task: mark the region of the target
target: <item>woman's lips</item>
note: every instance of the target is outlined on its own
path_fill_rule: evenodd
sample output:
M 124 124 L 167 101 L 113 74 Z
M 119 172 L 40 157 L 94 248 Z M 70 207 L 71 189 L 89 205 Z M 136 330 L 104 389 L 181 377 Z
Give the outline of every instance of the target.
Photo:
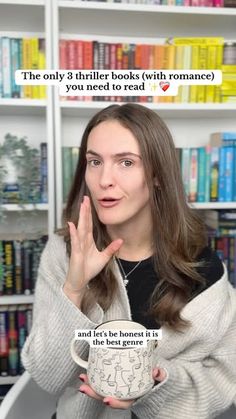
M 100 200 L 98 201 L 100 205 L 101 206 L 105 208 L 110 208 L 115 206 L 119 204 L 120 200 L 120 199 L 107 200 L 103 199 L 104 200 Z

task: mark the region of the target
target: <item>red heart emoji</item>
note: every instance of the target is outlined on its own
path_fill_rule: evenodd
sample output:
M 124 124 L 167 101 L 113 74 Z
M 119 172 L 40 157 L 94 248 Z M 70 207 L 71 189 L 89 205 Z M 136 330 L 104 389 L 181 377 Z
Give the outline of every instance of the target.
M 161 88 L 164 92 L 167 91 L 170 86 L 170 83 L 165 81 L 161 81 L 159 84 Z

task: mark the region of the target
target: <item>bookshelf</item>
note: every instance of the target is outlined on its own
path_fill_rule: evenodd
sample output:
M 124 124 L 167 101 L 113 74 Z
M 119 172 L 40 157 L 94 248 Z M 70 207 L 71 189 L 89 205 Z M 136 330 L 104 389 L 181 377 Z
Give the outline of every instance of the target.
M 173 103 L 174 104 L 169 104 L 161 103 L 157 104 L 153 103 L 147 103 L 144 105 L 153 110 L 158 112 L 161 117 L 166 118 L 171 114 L 173 119 L 175 117 L 179 119 L 194 118 L 194 119 L 205 118 L 221 118 L 223 117 L 228 118 L 235 117 L 236 113 L 236 104 L 224 104 L 220 103 L 212 104 L 201 104 L 189 103 L 187 104 L 181 103 L 177 105 Z M 60 101 L 60 107 L 62 115 L 66 117 L 91 117 L 95 113 L 107 106 L 107 102 L 103 101 L 99 102 L 89 102 L 65 101 Z
M 150 43 L 157 39 L 178 36 L 222 36 L 227 40 L 236 39 L 236 9 L 200 7 L 162 6 L 154 5 L 132 4 L 87 1 L 64 1 L 53 2 L 53 27 L 54 39 L 53 58 L 54 68 L 59 68 L 59 52 L 58 47 L 60 39 L 71 39 L 94 40 L 106 42 L 133 42 Z M 236 103 L 149 103 L 144 104 L 157 112 L 167 123 L 172 133 L 177 147 L 194 147 L 203 146 L 207 143 L 212 132 L 223 131 L 235 131 Z M 55 114 L 55 128 L 56 178 L 56 222 L 58 227 L 61 223 L 62 205 L 62 179 L 61 146 L 78 146 L 83 131 L 89 118 L 95 113 L 112 102 L 85 102 L 74 100 L 60 100 L 56 88 L 54 92 Z M 192 206 L 198 209 L 222 208 L 236 208 L 236 203 L 220 203 L 196 203 Z
M 1 98 L 0 101 L 0 116 L 5 115 L 25 116 L 26 114 L 29 116 L 45 116 L 46 108 L 47 105 L 45 100 L 30 99 L 30 104 L 28 99 L 13 99 Z
M 222 36 L 226 39 L 236 39 L 236 9 L 228 8 L 182 7 L 81 1 L 43 0 L 0 0 L 0 36 L 46 36 L 46 58 L 47 68 L 59 69 L 59 38 L 68 39 L 100 40 L 106 42 L 133 42 L 137 40 L 143 43 L 154 42 L 161 38 L 180 36 Z M 11 204 L 5 205 L 7 220 L 0 228 L 0 239 L 7 234 L 12 235 L 20 233 L 16 220 L 24 212 L 29 220 L 29 233 L 32 225 L 50 234 L 61 225 L 61 217 L 63 206 L 61 146 L 79 146 L 81 135 L 89 118 L 95 113 L 113 102 L 84 102 L 60 100 L 57 89 L 47 86 L 47 100 L 29 99 L 10 99 L 0 98 L 0 142 L 4 134 L 10 131 L 19 135 L 26 135 L 34 146 L 45 140 L 48 146 L 48 204 L 24 205 L 24 209 L 17 205 Z M 236 103 L 195 104 L 191 103 L 149 103 L 145 105 L 159 113 L 167 123 L 172 133 L 177 147 L 194 147 L 206 145 L 212 131 L 235 131 Z M 33 295 L 23 296 L 5 296 L 0 298 L 0 305 L 33 304 Z M 190 205 L 197 209 L 236 209 L 236 202 L 222 203 L 194 203 Z M 0 384 L 14 383 L 18 377 L 0 377 Z
M 32 295 L 11 295 L 9 296 L 1 296 L 1 305 L 8 305 L 25 304 L 32 304 L 34 301 L 34 296 Z
M 0 240 L 10 240 L 27 237 L 34 231 L 40 234 L 53 234 L 55 224 L 54 173 L 54 157 L 53 116 L 52 89 L 49 85 L 47 92 L 47 99 L 41 99 L 9 98 L 0 97 L 0 142 L 4 141 L 4 136 L 8 133 L 15 135 L 19 138 L 26 137 L 28 144 L 32 147 L 39 148 L 40 142 L 46 142 L 47 146 L 48 160 L 50 163 L 47 168 L 48 172 L 48 203 L 38 204 L 26 204 L 22 205 L 12 204 L 5 204 L 1 207 L 4 217 L 0 224 Z M 46 66 L 48 69 L 52 67 L 52 47 L 51 24 L 52 20 L 51 11 L 51 1 L 37 0 L 0 0 L 0 37 L 21 38 L 31 38 L 36 37 L 45 39 L 46 53 Z M 33 305 L 34 295 L 4 295 L 0 297 L 0 308 L 4 310 L 3 306 L 14 307 Z M 0 378 L 0 385 L 14 384 L 20 376 L 6 376 Z

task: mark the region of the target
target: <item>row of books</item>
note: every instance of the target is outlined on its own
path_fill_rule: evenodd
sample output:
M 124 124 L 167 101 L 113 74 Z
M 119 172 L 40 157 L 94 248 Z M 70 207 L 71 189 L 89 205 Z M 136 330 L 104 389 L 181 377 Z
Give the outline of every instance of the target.
M 209 243 L 211 247 L 215 250 L 220 258 L 226 265 L 228 272 L 229 280 L 234 287 L 236 287 L 236 236 L 226 236 L 228 235 L 223 236 L 219 236 L 215 235 L 212 232 L 212 236 L 209 239 Z
M 236 1 L 234 0 L 97 0 L 95 1 L 101 2 L 117 3 L 140 4 L 159 5 L 180 6 L 206 7 L 236 7 Z M 95 0 L 81 0 L 84 1 L 93 1 Z M 72 0 L 67 0 L 70 1 Z
M 236 133 L 224 133 L 215 133 L 211 135 L 209 143 L 205 147 L 183 148 L 178 148 L 177 151 L 181 167 L 182 176 L 186 194 L 189 202 L 229 202 L 236 201 Z
M 221 87 L 221 96 L 222 102 L 235 102 L 236 100 L 236 65 L 223 65 L 222 67 L 222 71 L 223 81 Z M 236 58 L 235 61 L 236 63 Z
M 62 147 L 62 156 L 63 178 L 63 202 L 65 202 L 67 198 L 71 185 L 72 181 L 76 168 L 78 160 L 79 154 L 79 147 Z
M 15 83 L 15 71 L 21 69 L 46 69 L 45 46 L 45 40 L 40 38 L 13 38 L 3 36 L 5 37 L 0 37 L 0 98 L 17 98 L 40 99 L 46 98 L 46 86 L 36 86 L 26 85 L 22 86 Z
M 236 132 L 224 132 L 222 133 L 213 133 L 208 144 L 204 147 L 196 147 L 192 148 L 188 147 L 181 148 L 177 148 L 178 157 L 181 167 L 181 171 L 187 198 L 189 202 L 231 202 L 236 201 Z M 68 195 L 76 168 L 79 154 L 79 147 L 62 147 L 62 154 L 63 180 L 63 201 L 65 202 Z
M 218 210 L 209 209 L 204 211 L 204 219 L 208 227 L 211 229 L 220 236 L 236 236 L 236 209 Z M 212 235 L 212 231 L 210 235 L 211 237 Z
M 230 210 L 208 210 L 204 211 L 204 219 L 208 229 L 209 245 L 215 250 L 216 250 L 219 256 L 226 264 L 228 270 L 230 283 L 231 282 L 235 288 L 236 286 L 236 209 Z
M 0 240 L 0 295 L 15 295 L 13 294 L 22 295 L 20 294 L 29 295 L 34 292 L 41 255 L 48 238 L 46 235 L 39 238 L 27 240 Z
M 48 203 L 48 164 L 47 143 L 41 143 L 38 151 L 36 148 L 35 167 L 34 165 L 35 175 L 35 179 L 30 182 L 27 178 L 27 173 L 19 173 L 17 168 L 12 159 L 8 156 L 2 155 L 1 158 L 4 162 L 4 166 L 5 174 L 2 183 L 2 190 L 0 190 L 0 204 L 23 204 L 31 203 L 35 204 L 40 203 Z M 22 160 L 26 158 L 26 156 L 22 156 Z M 27 167 L 25 167 L 26 172 L 27 172 Z
M 5 306 L 0 306 L 0 376 L 4 377 L 9 376 L 15 376 L 23 373 L 24 369 L 19 356 L 32 325 L 32 305 L 7 305 Z
M 96 97 L 70 96 L 62 99 L 77 100 L 110 100 L 125 101 L 129 100 L 147 102 L 190 102 L 195 103 L 230 102 L 236 100 L 236 86 L 235 75 L 236 55 L 230 55 L 231 60 L 229 65 L 228 58 L 224 64 L 224 57 L 229 57 L 229 46 L 223 37 L 207 37 L 203 38 L 196 37 L 192 38 L 180 38 L 162 39 L 158 40 L 156 44 L 132 43 L 117 43 L 83 40 L 60 40 L 60 68 L 69 70 L 110 69 L 130 69 L 167 70 L 174 69 L 178 70 L 185 69 L 201 70 L 218 69 L 223 71 L 223 75 L 226 79 L 221 86 L 213 85 L 203 86 L 205 85 L 180 86 L 178 96 L 169 96 L 129 98 L 115 97 Z

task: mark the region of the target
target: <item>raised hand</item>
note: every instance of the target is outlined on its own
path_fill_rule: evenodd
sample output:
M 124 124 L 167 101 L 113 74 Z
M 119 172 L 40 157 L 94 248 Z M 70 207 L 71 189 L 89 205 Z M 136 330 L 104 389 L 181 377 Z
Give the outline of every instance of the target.
M 123 239 L 118 239 L 112 242 L 102 251 L 98 250 L 94 241 L 93 234 L 93 227 L 90 200 L 88 196 L 84 196 L 84 200 L 81 204 L 78 224 L 77 229 L 72 222 L 68 222 L 70 232 L 71 244 L 71 254 L 68 273 L 64 287 L 65 294 L 72 293 L 82 296 L 90 280 L 96 276 L 104 267 L 108 262 L 115 252 L 117 252 L 123 243 Z

